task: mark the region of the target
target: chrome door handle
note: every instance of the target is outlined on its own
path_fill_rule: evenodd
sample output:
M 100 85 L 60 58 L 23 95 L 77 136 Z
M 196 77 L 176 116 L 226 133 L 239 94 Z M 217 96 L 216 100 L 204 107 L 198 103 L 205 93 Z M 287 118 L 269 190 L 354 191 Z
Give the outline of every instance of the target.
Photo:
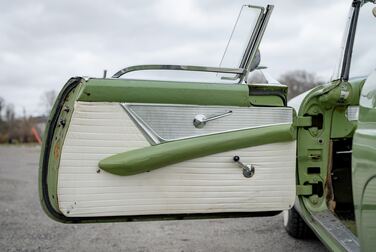
M 203 128 L 207 122 L 221 118 L 232 114 L 232 111 L 230 110 L 226 112 L 221 114 L 215 115 L 208 117 L 202 114 L 199 114 L 194 117 L 193 124 L 196 128 Z

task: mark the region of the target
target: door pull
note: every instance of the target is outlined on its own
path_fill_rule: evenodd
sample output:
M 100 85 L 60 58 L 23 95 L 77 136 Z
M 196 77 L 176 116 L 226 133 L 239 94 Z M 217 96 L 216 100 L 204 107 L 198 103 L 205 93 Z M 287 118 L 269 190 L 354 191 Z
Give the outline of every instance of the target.
M 194 127 L 199 128 L 203 128 L 206 124 L 207 122 L 222 118 L 223 117 L 231 115 L 233 113 L 232 110 L 228 110 L 230 111 L 224 112 L 224 113 L 211 116 L 207 117 L 205 115 L 201 114 L 196 115 L 194 118 L 193 123 Z

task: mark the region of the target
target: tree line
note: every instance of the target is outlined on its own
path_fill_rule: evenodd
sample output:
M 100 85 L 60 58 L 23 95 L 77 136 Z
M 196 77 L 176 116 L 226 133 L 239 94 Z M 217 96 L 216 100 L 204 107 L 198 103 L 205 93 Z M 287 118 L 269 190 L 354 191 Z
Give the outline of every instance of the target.
M 294 71 L 289 71 L 283 74 L 278 78 L 278 82 L 288 86 L 288 100 L 289 100 L 298 95 L 302 93 L 311 89 L 316 86 L 324 83 L 318 76 L 313 73 L 308 72 L 304 70 L 292 70 Z M 248 83 L 268 83 L 267 80 L 262 71 L 253 71 L 248 79 Z
M 36 141 L 35 134 L 34 136 L 36 130 L 41 136 L 47 121 L 47 117 L 54 103 L 57 93 L 53 89 L 42 94 L 40 98 L 39 105 L 44 111 L 40 116 L 27 116 L 25 110 L 22 116 L 16 116 L 14 105 L 11 103 L 7 103 L 4 99 L 0 97 L 0 143 L 27 143 Z M 288 100 L 318 85 L 324 83 L 315 74 L 302 70 L 294 70 L 281 75 L 278 80 L 280 83 L 288 86 Z M 262 73 L 263 72 L 254 71 L 250 78 L 250 83 L 267 83 L 265 78 Z M 31 131 L 34 127 L 34 133 Z
M 6 102 L 4 98 L 0 97 L 0 143 L 29 143 L 38 141 L 35 134 L 42 135 L 47 119 L 47 117 L 53 105 L 56 98 L 56 92 L 53 90 L 45 92 L 41 95 L 39 105 L 43 108 L 44 112 L 42 112 L 40 116 L 33 116 L 27 115 L 24 108 L 23 112 L 21 116 L 16 115 L 15 106 L 11 103 Z

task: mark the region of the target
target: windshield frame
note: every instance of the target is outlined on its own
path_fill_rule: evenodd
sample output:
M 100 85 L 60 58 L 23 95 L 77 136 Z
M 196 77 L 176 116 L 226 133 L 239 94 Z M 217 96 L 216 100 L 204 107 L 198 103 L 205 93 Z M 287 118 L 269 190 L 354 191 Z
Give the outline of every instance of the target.
M 258 17 L 254 27 L 251 28 L 252 30 L 251 36 L 250 36 L 239 64 L 239 69 L 243 69 L 243 74 L 237 74 L 232 77 L 223 76 L 222 79 L 231 80 L 235 80 L 239 79 L 238 84 L 240 84 L 247 80 L 248 75 L 250 71 L 255 69 L 251 69 L 253 60 L 256 58 L 259 46 L 264 34 L 269 20 L 275 5 L 269 5 L 269 3 L 266 7 L 251 5 L 242 5 L 239 14 L 232 31 L 227 44 L 220 62 L 219 67 L 221 67 L 224 58 L 226 54 L 234 32 L 238 23 L 240 15 L 245 7 L 259 9 L 260 13 Z
M 359 0 L 353 0 L 350 10 L 346 27 L 342 43 L 340 57 L 339 62 L 336 68 L 335 67 L 335 72 L 332 78 L 332 81 L 339 80 L 348 81 L 351 64 L 352 54 L 356 31 L 358 20 L 360 8 L 363 2 Z
M 356 32 L 358 23 L 360 8 L 367 3 L 371 3 L 376 4 L 376 0 L 353 0 L 350 10 L 342 43 L 340 57 L 334 73 L 330 81 L 342 80 L 340 81 L 348 81 L 349 79 L 353 51 Z

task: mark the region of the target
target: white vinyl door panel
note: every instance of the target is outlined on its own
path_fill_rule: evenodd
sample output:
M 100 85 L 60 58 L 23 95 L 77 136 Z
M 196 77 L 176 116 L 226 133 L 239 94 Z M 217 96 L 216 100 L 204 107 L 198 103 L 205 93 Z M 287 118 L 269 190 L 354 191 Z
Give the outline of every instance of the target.
M 145 173 L 129 176 L 117 176 L 98 169 L 98 162 L 102 159 L 114 154 L 144 147 L 151 146 L 135 122 L 119 103 L 102 103 L 76 102 L 73 114 L 62 150 L 59 169 L 58 186 L 58 201 L 60 210 L 64 215 L 72 217 L 97 216 L 117 216 L 198 213 L 277 211 L 290 208 L 295 198 L 295 153 L 296 145 L 295 141 L 269 144 L 225 152 L 182 162 Z M 232 159 L 236 155 L 240 156 L 242 162 L 254 164 L 255 168 L 255 175 L 249 179 L 244 177 L 241 170 Z M 281 117 L 282 123 L 290 123 L 291 116 L 286 113 L 286 108 L 281 108 L 280 114 L 285 113 L 289 118 Z

